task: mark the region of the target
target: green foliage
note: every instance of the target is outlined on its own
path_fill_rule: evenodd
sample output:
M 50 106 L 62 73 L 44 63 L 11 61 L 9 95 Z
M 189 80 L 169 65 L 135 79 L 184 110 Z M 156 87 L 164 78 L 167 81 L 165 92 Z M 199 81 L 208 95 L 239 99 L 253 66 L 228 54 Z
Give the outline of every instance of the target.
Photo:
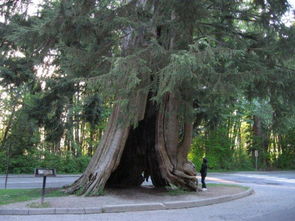
M 84 188 L 81 188 L 75 191 L 75 195 L 79 196 L 83 194 L 84 190 Z
M 89 193 L 88 197 L 89 196 L 101 196 L 105 195 L 105 190 L 102 188 L 100 188 L 96 191 L 98 192 L 93 193 Z
M 255 100 L 249 105 L 251 105 L 249 109 L 252 113 L 252 115 L 259 117 L 260 120 L 261 118 L 262 123 L 264 126 L 265 127 L 269 127 L 272 125 L 273 115 L 274 112 L 272 107 L 270 103 L 266 101 L 260 100 L 261 101 Z
M 100 98 L 96 93 L 95 95 L 87 97 L 83 108 L 83 116 L 86 121 L 90 123 L 91 127 L 92 128 L 93 128 L 98 124 L 101 119 L 103 110 L 102 109 L 102 102 Z
M 251 170 L 253 169 L 253 165 L 251 161 L 250 157 L 247 151 L 248 150 L 246 150 L 242 148 L 237 148 L 239 149 L 235 149 L 233 153 L 232 163 L 230 167 L 230 169 L 235 170 Z
M 6 171 L 7 160 L 6 153 L 4 149 L 1 149 L 0 152 L 0 162 L 2 162 L 0 165 L 0 173 L 4 173 L 4 171 Z
M 45 158 L 41 160 L 39 162 L 39 167 L 50 168 L 56 168 L 59 174 L 60 173 L 80 173 L 84 171 L 89 162 L 90 158 L 90 157 L 85 155 L 78 157 L 74 157 L 69 153 L 65 153 L 61 156 L 47 152 L 42 153 L 43 157 Z
M 191 150 L 188 156 L 189 160 L 191 160 L 194 164 L 196 168 L 197 171 L 201 170 L 202 158 L 205 157 L 206 147 L 205 149 L 204 141 L 203 137 L 199 136 L 194 138 L 192 143 Z
M 287 27 L 282 22 L 282 15 L 289 9 L 287 0 L 223 1 L 212 0 L 188 1 L 171 0 L 149 1 L 143 5 L 136 1 L 80 1 L 76 0 L 60 1 L 48 0 L 41 5 L 37 14 L 31 16 L 26 9 L 33 4 L 27 0 L 5 1 L 0 7 L 0 15 L 5 16 L 5 21 L 0 23 L 0 89 L 6 103 L 1 108 L 12 112 L 1 111 L 1 147 L 10 147 L 11 171 L 16 173 L 31 172 L 34 167 L 40 166 L 57 168 L 59 172 L 80 173 L 90 159 L 84 155 L 91 155 L 99 141 L 111 108 L 116 103 L 120 104 L 126 123 L 136 125 L 138 108 L 133 101 L 136 96 L 149 94 L 151 98 L 160 108 L 166 95 L 173 94 L 179 102 L 178 115 L 180 120 L 196 121 L 195 136 L 190 157 L 199 169 L 201 157 L 206 156 L 212 168 L 221 169 L 250 168 L 249 156 L 254 149 L 260 149 L 262 163 L 266 166 L 293 167 L 294 146 L 291 137 L 295 124 L 295 98 L 293 94 L 295 82 L 294 49 L 295 26 Z M 260 134 L 254 134 L 255 118 L 260 120 Z M 0 158 L 5 160 L 6 153 L 1 149 Z M 4 172 L 4 166 L 0 166 L 0 170 Z
M 250 187 L 244 186 L 233 184 L 221 184 L 211 183 L 206 184 L 210 187 L 235 187 L 240 188 L 246 190 L 250 189 Z
M 169 195 L 174 196 L 182 195 L 190 193 L 190 192 L 181 188 L 174 186 L 170 186 L 166 187 L 166 189 Z
M 277 161 L 277 165 L 279 168 L 294 169 L 295 167 L 295 130 L 293 129 L 292 129 L 288 131 L 285 136 L 281 137 L 280 147 L 282 152 L 278 157 Z
M 219 129 L 216 131 L 210 131 L 208 136 L 205 142 L 206 150 L 206 156 L 209 162 L 211 162 L 212 166 L 212 167 L 224 169 L 229 169 L 232 159 L 232 145 L 233 145 L 226 135 L 226 130 L 222 128 L 223 129 Z
M 206 157 L 208 161 L 208 165 L 210 169 L 232 170 L 247 169 L 251 168 L 251 162 L 249 158 L 244 150 L 234 148 L 232 142 L 228 136 L 225 128 L 218 128 L 213 131 L 209 131 L 208 134 L 203 134 L 198 136 L 193 139 L 192 148 L 191 152 L 189 156 L 194 164 L 199 171 L 202 163 L 202 158 Z
M 12 124 L 11 133 L 7 138 L 5 145 L 10 147 L 10 149 L 11 155 L 28 154 L 40 141 L 40 136 L 38 128 L 35 121 L 34 120 L 30 120 L 28 114 L 25 110 L 21 109 L 20 110 L 16 112 L 16 118 L 13 125 Z
M 11 58 L 9 59 L 1 59 L 0 62 L 0 73 L 1 85 L 5 86 L 12 85 L 18 87 L 25 83 L 29 82 L 30 80 L 34 79 L 33 65 L 32 61 L 26 58 Z
M 281 169 L 295 169 L 295 155 L 294 151 L 289 151 L 291 152 L 287 152 L 280 155 L 277 160 L 277 167 Z
M 72 173 L 77 174 L 83 172 L 87 166 L 90 160 L 90 157 L 86 155 L 78 156 L 80 157 L 75 157 L 70 153 L 65 152 L 61 155 L 55 153 L 51 153 L 48 151 L 38 151 L 34 151 L 26 154 L 21 154 L 10 157 L 10 166 L 9 173 L 18 174 L 24 173 L 27 174 L 32 174 L 35 168 L 55 168 L 59 174 L 68 173 Z M 0 156 L 3 161 L 1 162 L 6 162 L 5 152 L 0 151 Z M 1 167 L 0 173 L 5 173 L 6 163 L 3 163 Z
M 224 154 L 222 153 L 227 152 L 229 152 L 226 150 L 230 150 L 230 146 L 227 145 L 225 146 L 218 142 L 228 143 L 224 139 L 224 135 L 220 136 L 219 136 L 218 132 L 213 131 L 206 135 L 205 135 L 199 138 L 200 139 L 195 139 L 193 143 L 193 152 L 199 153 L 197 152 L 203 153 L 202 155 L 207 158 L 211 168 L 224 168 L 224 162 L 220 162 L 220 160 L 223 161 L 230 161 L 231 159 L 225 154 L 226 158 L 224 158 Z M 199 169 L 202 162 L 202 157 L 200 157 L 196 159 L 193 159 L 193 162 L 199 162 L 195 164 Z M 223 157 L 219 157 L 220 153 Z M 218 152 L 218 154 L 215 153 Z

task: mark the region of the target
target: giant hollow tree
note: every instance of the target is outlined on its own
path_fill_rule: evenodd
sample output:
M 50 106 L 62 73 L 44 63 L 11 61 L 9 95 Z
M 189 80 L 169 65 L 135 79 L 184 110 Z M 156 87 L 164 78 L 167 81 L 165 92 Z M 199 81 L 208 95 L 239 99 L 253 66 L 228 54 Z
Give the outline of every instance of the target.
M 193 101 L 192 92 L 193 88 L 190 82 L 193 78 L 192 73 L 185 73 L 177 65 L 183 55 L 170 57 L 175 51 L 188 50 L 193 41 L 193 23 L 184 21 L 183 15 L 177 14 L 174 5 L 185 6 L 181 3 L 172 2 L 166 5 L 167 2 L 139 0 L 140 1 L 127 1 L 126 11 L 118 8 L 116 13 L 123 14 L 130 22 L 129 26 L 124 25 L 121 31 L 123 35 L 120 42 L 120 56 L 114 59 L 109 72 L 102 80 L 105 90 L 111 88 L 116 101 L 103 137 L 92 159 L 84 173 L 74 184 L 66 189 L 70 192 L 77 192 L 85 194 L 97 194 L 106 186 L 139 186 L 146 178 L 151 177 L 153 184 L 158 187 L 172 185 L 191 190 L 196 190 L 196 173 L 193 164 L 187 158 L 193 132 L 191 112 Z M 178 33 L 176 28 L 183 24 L 183 29 Z
M 256 74 L 271 68 L 266 61 L 259 58 L 267 55 L 255 51 L 257 46 L 263 42 L 268 29 L 275 28 L 270 26 L 274 15 L 278 18 L 287 7 L 287 2 L 270 1 L 266 3 L 259 1 L 254 1 L 250 3 L 246 1 L 194 1 L 135 0 L 122 2 L 112 11 L 113 15 L 125 19 L 126 23 L 120 27 L 119 55 L 111 59 L 109 71 L 103 77 L 98 77 L 96 83 L 103 82 L 101 87 L 115 98 L 113 110 L 103 137 L 91 161 L 82 176 L 73 184 L 66 189 L 70 192 L 77 192 L 87 195 L 97 194 L 106 186 L 139 186 L 146 178 L 151 177 L 152 183 L 156 186 L 174 185 L 189 190 L 196 190 L 196 171 L 193 165 L 187 158 L 192 139 L 193 129 L 193 117 L 200 106 L 206 107 L 210 101 L 227 104 L 234 101 L 236 95 L 249 87 L 256 79 Z M 249 34 L 243 26 L 251 26 Z
M 273 59 L 275 55 L 272 51 L 276 41 L 282 36 L 280 18 L 288 8 L 288 2 L 283 0 L 252 1 L 192 0 L 69 0 L 52 1 L 47 0 L 42 6 L 38 14 L 33 16 L 3 13 L 11 18 L 10 23 L 4 25 L 8 31 L 4 38 L 12 38 L 15 45 L 26 49 L 26 55 L 33 58 L 36 64 L 41 63 L 46 56 L 51 56 L 56 69 L 52 79 L 72 85 L 81 85 L 89 90 L 98 91 L 112 106 L 113 110 L 102 138 L 87 168 L 80 178 L 66 188 L 67 192 L 88 195 L 98 195 L 105 186 L 139 186 L 146 178 L 150 177 L 155 187 L 174 186 L 193 191 L 197 190 L 196 179 L 196 168 L 187 158 L 193 135 L 193 123 L 202 121 L 196 117 L 218 113 L 222 106 L 232 105 L 240 96 L 252 98 L 258 96 L 260 90 L 265 90 L 265 95 L 269 92 L 267 83 L 278 71 L 282 73 L 283 64 L 277 59 Z M 12 6 L 11 1 L 7 0 L 6 5 L 1 12 L 9 11 Z M 23 3 L 29 4 L 27 0 L 18 0 L 16 5 Z M 261 82 L 265 83 L 263 88 L 253 86 Z

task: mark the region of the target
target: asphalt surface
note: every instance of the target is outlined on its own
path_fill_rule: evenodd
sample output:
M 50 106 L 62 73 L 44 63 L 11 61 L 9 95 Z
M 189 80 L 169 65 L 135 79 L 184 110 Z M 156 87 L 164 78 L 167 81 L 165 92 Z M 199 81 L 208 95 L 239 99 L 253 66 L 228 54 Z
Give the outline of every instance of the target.
M 207 180 L 210 182 L 223 183 L 234 183 L 245 184 L 256 185 L 254 184 L 261 185 L 269 185 L 286 186 L 295 187 L 295 171 L 271 171 L 265 172 L 260 171 L 258 172 L 246 172 L 224 173 L 209 173 Z
M 207 180 L 208 182 L 225 183 L 234 183 L 252 187 L 255 191 L 255 194 L 245 198 L 220 204 L 213 205 L 195 208 L 185 209 L 135 212 L 99 214 L 83 215 L 45 215 L 23 216 L 0 216 L 0 221 L 35 221 L 39 220 L 46 221 L 56 220 L 65 221 L 72 221 L 81 220 L 86 221 L 103 220 L 117 221 L 144 220 L 155 221 L 162 220 L 177 221 L 181 220 L 192 221 L 200 220 L 204 221 L 209 220 L 228 220 L 237 221 L 241 220 L 246 221 L 260 221 L 264 220 L 273 221 L 281 220 L 288 221 L 295 221 L 295 171 L 283 172 L 249 172 L 227 173 L 209 173 Z M 64 182 L 75 179 L 75 177 L 63 177 L 59 182 Z M 11 177 L 11 181 L 18 182 L 16 177 L 14 181 Z
M 32 175 L 9 175 L 8 177 L 7 188 L 10 189 L 21 189 L 38 188 L 42 188 L 43 178 L 41 177 L 36 177 Z M 65 185 L 73 183 L 79 176 L 80 175 L 58 175 L 55 177 L 47 177 L 46 182 L 46 187 L 50 188 L 61 187 Z M 1 175 L 0 178 L 0 189 L 3 189 L 5 186 L 5 176 Z
M 252 172 L 244 172 L 222 173 L 209 173 L 207 179 L 207 183 L 230 183 L 247 184 L 254 185 L 252 184 L 263 185 L 271 185 L 286 186 L 295 187 L 295 171 L 286 171 L 258 172 Z M 35 177 L 32 175 L 9 175 L 7 189 L 20 189 L 37 188 L 41 188 L 43 180 L 42 177 Z M 65 185 L 70 184 L 80 177 L 80 175 L 58 175 L 55 177 L 47 177 L 46 187 L 61 187 Z M 0 189 L 3 189 L 5 184 L 5 176 L 0 175 Z M 151 184 L 150 182 L 146 182 L 143 184 Z

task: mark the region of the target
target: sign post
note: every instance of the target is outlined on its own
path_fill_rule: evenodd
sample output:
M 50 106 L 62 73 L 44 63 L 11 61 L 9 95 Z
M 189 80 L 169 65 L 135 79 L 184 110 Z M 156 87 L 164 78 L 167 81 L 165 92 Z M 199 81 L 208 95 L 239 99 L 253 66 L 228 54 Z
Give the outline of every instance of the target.
M 48 169 L 36 168 L 34 173 L 35 175 L 35 177 L 43 177 L 43 181 L 41 195 L 41 204 L 45 203 L 44 202 L 45 191 L 46 183 L 46 177 L 48 176 L 52 176 L 52 177 L 56 176 L 56 170 L 54 169 Z
M 255 157 L 256 161 L 255 159 L 256 165 L 255 163 L 256 167 L 256 172 L 258 168 L 257 163 L 258 165 L 258 150 L 255 150 L 254 155 L 255 153 Z

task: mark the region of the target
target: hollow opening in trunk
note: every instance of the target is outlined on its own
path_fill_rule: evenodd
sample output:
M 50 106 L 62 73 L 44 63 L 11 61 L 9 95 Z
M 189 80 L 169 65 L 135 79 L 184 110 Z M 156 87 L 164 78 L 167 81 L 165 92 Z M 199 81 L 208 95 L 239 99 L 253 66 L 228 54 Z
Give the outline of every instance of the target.
M 115 171 L 111 175 L 106 184 L 106 186 L 113 187 L 122 187 L 139 186 L 146 180 L 150 177 L 154 186 L 159 187 L 169 185 L 162 177 L 160 173 L 159 165 L 155 149 L 156 124 L 157 110 L 158 112 L 156 105 L 149 100 L 147 103 L 144 119 L 138 122 L 137 128 L 131 128 L 126 142 L 121 160 L 119 165 Z

